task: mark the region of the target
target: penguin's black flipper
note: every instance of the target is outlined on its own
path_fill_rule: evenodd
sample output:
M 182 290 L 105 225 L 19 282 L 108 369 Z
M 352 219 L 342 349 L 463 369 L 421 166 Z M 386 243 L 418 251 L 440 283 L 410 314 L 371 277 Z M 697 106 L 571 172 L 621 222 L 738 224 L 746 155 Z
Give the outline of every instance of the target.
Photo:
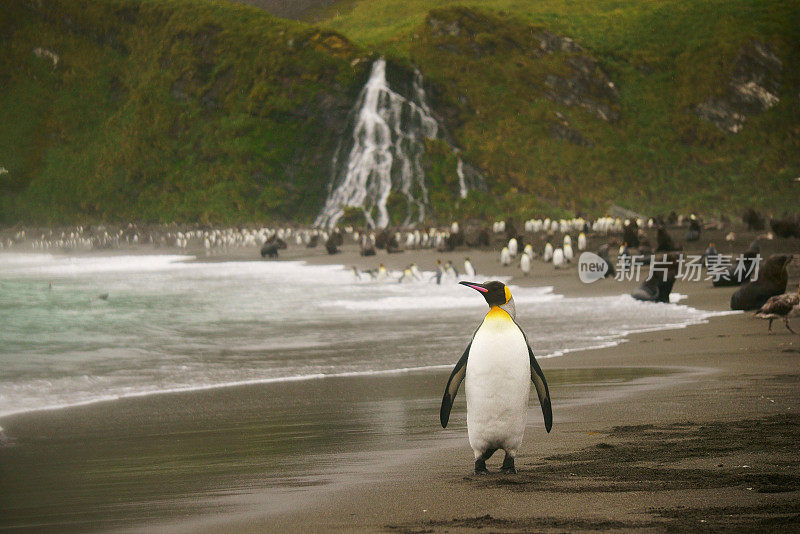
M 447 426 L 452 406 L 461 383 L 465 376 L 468 357 L 471 345 L 470 342 L 451 374 L 445 389 L 440 410 L 440 421 L 443 428 Z
M 532 349 L 528 345 L 531 373 L 531 379 L 535 386 L 543 413 L 546 431 L 549 433 L 552 427 L 552 411 L 549 390 L 543 373 L 539 365 L 534 356 Z

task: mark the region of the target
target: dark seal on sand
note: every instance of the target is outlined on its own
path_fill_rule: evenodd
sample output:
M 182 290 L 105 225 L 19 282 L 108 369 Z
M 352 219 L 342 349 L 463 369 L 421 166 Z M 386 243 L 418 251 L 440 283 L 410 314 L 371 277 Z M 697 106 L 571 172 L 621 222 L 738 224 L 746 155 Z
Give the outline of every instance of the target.
M 639 234 L 638 236 L 639 229 L 638 224 L 635 219 L 630 221 L 627 221 L 623 229 L 623 241 L 630 247 L 635 248 L 639 248 Z
M 756 310 L 761 308 L 770 297 L 784 293 L 788 280 L 788 273 L 786 267 L 791 259 L 791 256 L 783 254 L 776 254 L 771 256 L 760 269 L 757 279 L 749 281 L 735 292 L 731 298 L 731 310 Z
M 770 226 L 775 235 L 782 238 L 789 238 L 791 237 L 800 238 L 800 222 L 789 217 L 782 219 L 771 219 Z
M 759 260 L 760 247 L 757 239 L 751 243 L 749 247 L 735 264 L 729 266 L 726 273 L 713 279 L 712 283 L 714 287 L 723 287 L 740 286 L 750 278 L 755 271 L 753 264 Z
M 465 243 L 465 237 L 463 231 L 458 232 L 449 234 L 445 239 L 444 244 L 439 250 L 441 252 L 450 252 L 454 251 L 458 247 L 462 247 Z
M 487 248 L 491 246 L 491 239 L 489 230 L 485 228 L 480 230 L 477 238 L 477 242 L 471 246 Z
M 743 222 L 747 224 L 749 231 L 762 231 L 765 226 L 763 217 L 754 209 L 749 207 L 743 214 L 742 217 Z
M 662 225 L 657 228 L 657 247 L 655 252 L 658 253 L 670 252 L 672 251 L 679 250 L 675 243 L 670 235 Z
M 278 251 L 279 247 L 278 243 L 274 242 L 265 242 L 261 249 L 260 253 L 262 258 L 267 258 L 265 257 L 274 258 L 278 258 Z
M 597 255 L 605 262 L 607 266 L 607 270 L 603 278 L 615 277 L 616 271 L 613 263 L 609 257 L 609 250 L 610 248 L 608 244 L 601 245 L 597 251 Z
M 372 238 L 371 238 L 366 231 L 361 234 L 360 241 L 360 256 L 375 256 L 376 254 L 375 246 L 374 246 Z
M 326 251 L 330 255 L 336 254 L 340 252 L 340 248 L 343 244 L 343 237 L 338 229 L 331 233 L 325 244 Z
M 659 256 L 655 256 L 651 268 L 651 272 L 649 278 L 630 294 L 634 299 L 649 302 L 654 302 L 669 303 L 669 297 L 677 276 L 678 270 L 678 265 L 677 256 L 673 254 L 666 254 Z
M 687 232 L 685 237 L 687 242 L 698 241 L 700 237 L 702 228 L 700 223 L 695 215 L 691 215 L 689 223 L 689 228 Z

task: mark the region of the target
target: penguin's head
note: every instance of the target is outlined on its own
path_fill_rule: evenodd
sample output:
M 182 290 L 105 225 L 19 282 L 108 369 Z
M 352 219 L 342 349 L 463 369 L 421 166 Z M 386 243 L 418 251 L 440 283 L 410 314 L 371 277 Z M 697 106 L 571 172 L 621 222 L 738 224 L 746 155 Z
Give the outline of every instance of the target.
M 474 282 L 462 281 L 458 283 L 479 291 L 482 294 L 490 308 L 497 306 L 509 313 L 512 318 L 515 318 L 515 304 L 509 288 L 501 282 L 497 281 L 490 281 L 482 284 Z

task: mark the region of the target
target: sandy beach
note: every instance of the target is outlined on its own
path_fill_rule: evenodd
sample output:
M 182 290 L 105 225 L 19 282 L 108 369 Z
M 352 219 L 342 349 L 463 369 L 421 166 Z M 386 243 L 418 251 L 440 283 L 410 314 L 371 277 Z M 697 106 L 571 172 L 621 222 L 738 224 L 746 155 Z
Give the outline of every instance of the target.
M 169 532 L 360 531 L 368 532 L 533 531 L 800 531 L 800 458 L 796 444 L 799 437 L 800 339 L 776 322 L 773 334 L 750 314 L 735 313 L 681 329 L 632 334 L 620 345 L 539 360 L 550 384 L 554 416 L 552 433 L 545 433 L 536 401 L 532 399 L 526 436 L 514 476 L 499 475 L 500 454 L 488 461 L 491 476 L 472 476 L 472 453 L 467 441 L 463 397 L 457 398 L 450 426 L 444 431 L 438 425 L 438 407 L 449 370 L 321 379 L 148 396 L 6 417 L 1 422 L 7 442 L 0 453 L 0 531 L 165 531 Z M 514 276 L 513 284 L 553 286 L 556 293 L 571 296 L 596 296 L 629 293 L 636 283 L 605 280 L 587 286 L 579 281 L 574 267 L 560 271 L 536 261 L 533 277 L 520 277 L 517 267 L 499 267 L 496 251 L 457 250 L 449 255 L 425 250 L 362 259 L 350 244 L 342 255 L 328 256 L 321 251 L 289 250 L 281 258 L 373 268 L 379 260 L 394 270 L 413 262 L 429 269 L 438 257 L 459 264 L 469 255 L 480 272 Z M 681 303 L 711 312 L 728 310 L 731 288 L 713 289 L 710 282 L 678 282 L 673 290 L 687 297 Z M 766 249 L 791 251 L 792 241 L 767 243 Z M 243 250 L 214 259 L 249 258 L 255 251 Z M 789 288 L 797 287 L 797 265 L 791 266 Z M 535 325 L 526 325 L 535 350 Z
M 342 530 L 416 532 L 461 531 L 530 531 L 663 530 L 787 531 L 800 529 L 800 457 L 795 446 L 800 433 L 798 410 L 800 339 L 785 330 L 766 335 L 766 324 L 739 312 L 680 330 L 635 334 L 626 343 L 606 349 L 579 352 L 541 361 L 546 374 L 567 370 L 626 369 L 661 369 L 674 373 L 667 376 L 642 378 L 624 386 L 607 384 L 599 390 L 568 391 L 553 387 L 555 421 L 552 434 L 545 434 L 538 411 L 532 409 L 518 476 L 492 475 L 484 479 L 471 474 L 472 453 L 467 442 L 463 417 L 461 442 L 386 472 L 385 478 L 341 491 L 287 514 L 266 518 L 255 516 L 222 522 L 213 528 L 257 531 L 270 526 L 288 530 Z M 538 264 L 555 292 L 568 295 L 601 295 L 630 290 L 636 284 L 619 282 L 579 284 L 574 269 L 559 272 Z M 687 295 L 685 304 L 708 310 L 728 310 L 731 289 L 713 289 L 709 282 L 677 283 L 674 291 Z M 481 254 L 469 253 L 479 271 L 498 272 L 495 254 Z M 387 266 L 398 269 L 406 258 L 388 257 Z M 516 275 L 513 283 L 542 283 L 535 274 L 530 280 Z M 348 256 L 346 264 L 369 265 L 362 260 Z M 496 457 L 490 467 L 499 468 L 500 459 Z
M 690 1 L 122 0 L 0 0 L 0 102 L 5 103 L 0 139 L 0 534 L 100 533 L 104 534 L 742 532 L 800 532 L 800 0 Z

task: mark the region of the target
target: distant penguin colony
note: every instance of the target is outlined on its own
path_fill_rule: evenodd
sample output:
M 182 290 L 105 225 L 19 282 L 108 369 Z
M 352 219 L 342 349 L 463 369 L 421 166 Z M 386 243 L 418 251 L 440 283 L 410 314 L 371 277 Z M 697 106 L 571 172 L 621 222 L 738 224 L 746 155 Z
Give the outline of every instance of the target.
M 463 281 L 459 283 L 481 293 L 490 308 L 452 372 L 445 388 L 440 411 L 440 422 L 443 428 L 447 426 L 454 400 L 462 381 L 466 381 L 467 425 L 469 442 L 474 454 L 474 472 L 479 475 L 488 473 L 486 462 L 497 450 L 504 449 L 505 455 L 501 469 L 503 473 L 516 474 L 515 457 L 522 443 L 527 420 L 527 410 L 531 381 L 535 387 L 540 403 L 547 432 L 552 429 L 552 410 L 548 387 L 543 373 L 535 358 L 526 336 L 516 321 L 515 305 L 509 288 L 501 282 L 493 281 L 482 284 Z
M 657 260 L 664 253 L 675 253 L 687 248 L 685 255 L 696 255 L 704 248 L 702 266 L 714 287 L 743 286 L 731 296 L 731 309 L 757 311 L 758 317 L 772 321 L 791 317 L 797 313 L 796 306 L 787 307 L 795 293 L 783 295 L 787 284 L 787 268 L 792 256 L 778 255 L 756 265 L 763 248 L 771 252 L 788 245 L 783 240 L 800 238 L 800 219 L 788 213 L 779 218 L 748 209 L 742 218 L 748 229 L 725 227 L 731 222 L 723 216 L 705 221 L 698 215 L 680 215 L 674 212 L 662 217 L 643 217 L 631 212 L 613 217 L 602 217 L 592 221 L 581 219 L 530 219 L 522 221 L 524 232 L 518 233 L 516 224 L 510 220 L 489 224 L 453 222 L 444 226 L 401 230 L 394 228 L 355 228 L 346 225 L 332 229 L 283 227 L 193 228 L 154 228 L 131 224 L 117 228 L 80 226 L 64 231 L 20 229 L 0 236 L 0 249 L 7 250 L 26 246 L 35 250 L 57 250 L 110 249 L 129 246 L 176 247 L 208 256 L 242 247 L 251 247 L 256 255 L 275 260 L 287 246 L 324 250 L 330 254 L 347 253 L 359 250 L 362 256 L 426 249 L 447 253 L 464 246 L 494 250 L 492 246 L 502 242 L 499 260 L 505 274 L 533 275 L 535 258 L 551 264 L 556 269 L 568 269 L 580 253 L 593 246 L 605 266 L 604 277 L 614 277 L 626 258 L 640 265 L 648 265 L 652 254 Z M 412 262 L 401 268 L 395 261 L 392 272 L 383 264 L 367 269 L 352 268 L 353 280 L 406 283 L 424 280 L 429 283 L 458 278 L 460 270 L 451 259 L 441 258 L 434 272 L 423 272 Z M 635 299 L 667 303 L 676 276 L 665 281 L 644 283 L 631 293 Z M 732 255 L 746 231 L 761 231 L 743 253 Z M 704 231 L 719 233 L 707 247 L 690 244 L 700 238 Z M 478 272 L 469 257 L 463 259 L 465 276 L 474 279 Z
M 535 257 L 552 264 L 554 269 L 565 269 L 576 260 L 574 246 L 583 252 L 588 246 L 587 233 L 591 231 L 596 237 L 613 233 L 633 238 L 635 229 L 639 247 L 630 247 L 626 241 L 614 237 L 597 246 L 596 253 L 606 265 L 603 278 L 615 277 L 617 262 L 626 258 L 640 265 L 648 266 L 653 256 L 659 262 L 652 265 L 665 269 L 662 254 L 667 253 L 670 259 L 667 280 L 662 280 L 659 272 L 630 293 L 635 300 L 668 303 L 676 278 L 675 259 L 683 243 L 676 244 L 665 226 L 665 218 L 630 218 L 623 223 L 618 219 L 600 219 L 590 224 L 585 221 L 529 220 L 524 222 L 525 232 L 542 233 L 541 241 L 524 234 L 517 234 L 513 223 L 496 223 L 491 229 L 505 238 L 498 260 L 503 267 L 516 267 L 524 278 L 533 275 Z M 710 241 L 702 256 L 702 266 L 715 287 L 745 285 L 731 296 L 731 309 L 758 311 L 758 317 L 770 320 L 770 329 L 774 319 L 786 319 L 799 312 L 794 307 L 783 306 L 792 299 L 783 295 L 787 278 L 786 268 L 792 257 L 787 255 L 775 256 L 755 268 L 760 251 L 759 240 L 771 240 L 775 237 L 768 233 L 758 235 L 745 252 L 734 257 L 719 250 Z M 344 230 L 363 251 L 368 250 L 374 255 L 376 248 L 389 251 L 393 243 L 404 243 L 406 247 L 437 248 L 441 252 L 449 252 L 454 236 L 447 231 L 458 231 L 462 240 L 456 246 L 479 246 L 475 240 L 478 231 L 488 237 L 490 229 L 463 228 L 451 225 L 444 230 L 415 230 L 402 233 L 387 229 L 377 234 L 371 230 L 355 231 L 351 228 Z M 461 271 L 451 259 L 437 260 L 433 275 L 422 273 L 414 262 L 393 273 L 383 264 L 369 270 L 352 269 L 355 280 L 390 281 L 404 283 L 424 280 L 424 276 L 440 285 L 443 280 L 458 279 Z M 312 246 L 320 239 L 338 249 L 343 243 L 343 232 L 336 230 L 330 232 L 280 229 L 272 232 L 263 231 L 252 236 L 263 235 L 262 255 L 276 257 L 279 249 L 286 248 L 286 242 Z M 674 224 L 683 224 L 696 232 L 704 229 L 698 217 L 682 218 L 676 215 Z M 206 235 L 205 241 L 216 242 L 215 233 L 195 234 L 177 233 L 176 243 Z M 478 274 L 471 259 L 465 256 L 463 263 L 465 275 L 473 279 Z M 643 228 L 657 234 L 658 247 L 653 251 L 650 244 L 651 235 Z M 720 223 L 709 222 L 705 227 L 717 231 L 725 230 Z M 544 243 L 541 256 L 534 249 Z M 610 256 L 618 245 L 618 258 Z M 725 239 L 736 239 L 732 232 Z M 759 274 L 758 279 L 747 279 Z
M 515 267 L 523 277 L 532 276 L 534 269 L 534 258 L 552 264 L 554 269 L 568 269 L 590 245 L 589 240 L 607 238 L 593 249 L 605 264 L 603 278 L 614 278 L 626 259 L 638 266 L 648 266 L 654 256 L 663 270 L 662 253 L 673 258 L 688 245 L 687 255 L 699 255 L 698 246 L 689 244 L 699 239 L 703 231 L 719 232 L 714 242 L 724 244 L 720 249 L 709 241 L 701 257 L 707 280 L 715 287 L 743 286 L 731 296 L 731 309 L 756 311 L 756 317 L 769 320 L 769 333 L 775 319 L 783 319 L 787 329 L 794 331 L 787 320 L 800 314 L 800 308 L 794 302 L 799 293 L 783 294 L 787 283 L 786 268 L 792 257 L 785 255 L 774 256 L 756 268 L 762 246 L 774 239 L 792 239 L 800 236 L 800 219 L 786 214 L 781 219 L 767 217 L 771 231 L 756 235 L 749 248 L 740 254 L 730 255 L 742 236 L 724 226 L 731 222 L 723 217 L 706 221 L 693 214 L 684 216 L 673 213 L 663 217 L 642 217 L 631 213 L 626 217 L 603 217 L 590 222 L 582 219 L 531 219 L 523 221 L 524 233 L 518 233 L 516 225 L 510 220 L 483 226 L 454 222 L 441 228 L 417 229 L 405 231 L 343 228 L 364 256 L 375 255 L 376 249 L 391 253 L 415 249 L 435 249 L 446 254 L 464 246 L 488 249 L 502 241 L 498 262 L 504 267 Z M 328 254 L 339 253 L 343 244 L 343 232 L 339 230 L 276 228 L 257 230 L 233 230 L 181 231 L 157 238 L 134 234 L 125 236 L 126 242 L 137 243 L 141 239 L 157 246 L 171 243 L 184 248 L 190 243 L 201 244 L 208 254 L 217 248 L 226 249 L 233 246 L 260 246 L 263 257 L 277 258 L 279 250 L 287 248 L 285 243 L 312 248 L 324 243 Z M 423 280 L 423 276 L 431 276 L 426 280 L 440 284 L 442 280 L 457 279 L 460 270 L 453 261 L 443 258 L 437 265 L 433 275 L 423 274 L 415 264 L 408 264 L 400 270 L 390 272 L 384 264 L 364 272 L 353 267 L 353 275 L 356 280 L 390 281 L 404 283 Z M 665 281 L 658 274 L 640 285 L 630 294 L 636 300 L 667 303 L 677 278 L 673 261 Z M 764 216 L 750 210 L 743 217 L 750 231 L 764 227 Z M 81 228 L 69 235 L 69 241 L 62 232 L 60 243 L 89 243 Z M 465 257 L 463 263 L 465 276 L 474 279 L 478 274 L 470 257 Z M 34 248 L 54 246 L 43 239 L 34 243 Z M 104 239 L 117 239 L 124 234 L 120 231 L 118 236 L 106 235 Z M 12 242 L 0 243 L 10 249 Z M 775 246 L 764 246 L 771 252 Z

